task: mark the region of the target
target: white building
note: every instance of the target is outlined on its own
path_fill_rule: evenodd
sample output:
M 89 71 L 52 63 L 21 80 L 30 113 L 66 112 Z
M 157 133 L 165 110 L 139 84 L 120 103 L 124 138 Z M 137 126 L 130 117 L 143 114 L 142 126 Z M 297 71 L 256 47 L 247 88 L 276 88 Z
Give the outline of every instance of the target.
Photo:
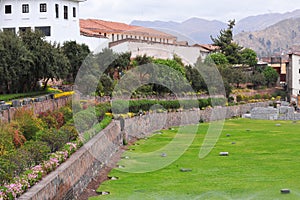
M 52 41 L 60 42 L 61 43 L 68 40 L 78 40 L 80 37 L 80 31 L 78 14 L 79 12 L 79 3 L 87 0 L 84 0 L 15 0 L 0 0 L 0 29 L 3 31 L 11 31 L 16 33 L 24 31 L 27 29 L 38 30 L 42 31 L 46 36 L 47 40 Z
M 292 102 L 296 102 L 299 108 L 300 106 L 300 63 L 300 53 L 292 53 L 290 54 L 289 55 L 289 62 L 287 66 L 287 72 L 286 70 L 287 75 L 287 79 L 288 95 L 290 101 Z
M 154 29 L 137 26 L 128 25 L 123 23 L 106 21 L 95 19 L 79 19 L 79 3 L 87 0 L 0 0 L 0 30 L 5 31 L 10 31 L 17 33 L 24 31 L 27 29 L 38 30 L 42 31 L 48 41 L 60 43 L 71 40 L 87 44 L 92 51 L 98 51 L 103 49 L 96 49 L 101 48 L 109 47 L 118 52 L 122 52 L 131 51 L 134 56 L 141 54 L 145 54 L 159 58 L 172 58 L 174 53 L 181 57 L 186 63 L 195 62 L 200 55 L 203 59 L 208 55 L 209 51 L 200 46 L 191 47 L 185 42 L 178 42 L 177 37 Z

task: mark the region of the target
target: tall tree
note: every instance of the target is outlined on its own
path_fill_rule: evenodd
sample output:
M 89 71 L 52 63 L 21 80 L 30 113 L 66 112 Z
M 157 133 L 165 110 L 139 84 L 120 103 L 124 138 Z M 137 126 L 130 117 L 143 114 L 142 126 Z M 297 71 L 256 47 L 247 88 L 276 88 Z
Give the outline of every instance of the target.
M 279 75 L 276 70 L 275 70 L 271 67 L 267 67 L 263 72 L 263 74 L 265 78 L 267 86 L 275 86 L 277 81 L 278 81 Z
M 1 72 L 0 80 L 0 92 L 5 93 L 16 93 L 25 91 L 29 90 L 28 83 L 30 83 L 27 78 L 28 76 L 29 66 L 33 65 L 32 64 L 32 54 L 26 48 L 18 37 L 18 36 L 9 32 L 0 32 L 0 74 Z
M 75 42 L 77 41 L 68 41 L 64 43 L 63 44 L 62 51 L 67 58 L 68 58 L 70 65 L 69 73 L 68 77 L 68 81 L 73 83 L 74 82 L 79 69 L 81 66 L 84 60 L 90 53 L 89 47 L 88 46 L 84 44 L 79 44 Z
M 220 47 L 220 51 L 225 55 L 230 64 L 239 64 L 241 58 L 240 57 L 240 53 L 239 53 L 242 49 L 244 47 L 239 46 L 237 43 L 233 42 L 233 28 L 235 25 L 235 20 L 230 20 L 228 24 L 228 28 L 226 29 L 221 30 L 219 36 L 218 36 L 215 38 L 214 39 L 211 35 L 211 38 L 214 44 L 215 45 Z

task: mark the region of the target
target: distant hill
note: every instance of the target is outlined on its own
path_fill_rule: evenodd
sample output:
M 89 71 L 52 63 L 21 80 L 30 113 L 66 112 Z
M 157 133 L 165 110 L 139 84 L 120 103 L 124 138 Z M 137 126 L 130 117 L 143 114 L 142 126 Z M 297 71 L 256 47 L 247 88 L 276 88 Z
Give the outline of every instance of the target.
M 289 51 L 289 49 L 296 45 L 300 45 L 300 9 L 291 12 L 283 13 L 273 13 L 247 17 L 237 22 L 234 30 L 235 35 L 234 40 L 238 42 L 241 45 L 255 50 L 259 56 L 265 56 L 284 53 Z M 136 20 L 131 23 L 133 25 L 148 27 L 160 30 L 174 35 L 178 37 L 178 40 L 184 40 L 189 41 L 189 44 L 197 43 L 204 44 L 208 44 L 212 43 L 210 36 L 216 37 L 219 33 L 221 29 L 227 29 L 227 24 L 221 21 L 213 20 L 212 21 L 198 18 L 192 18 L 180 23 L 171 21 L 167 22 L 161 21 L 140 21 Z
M 139 20 L 132 21 L 131 25 L 134 25 L 147 27 L 156 29 L 172 34 L 178 37 L 179 40 L 184 40 L 189 41 L 189 44 L 198 43 L 204 44 L 208 44 L 212 42 L 210 38 L 210 34 L 214 37 L 219 34 L 220 30 L 226 28 L 228 24 L 215 20 L 211 21 L 198 18 L 191 18 L 181 23 L 170 21 L 171 22 L 157 21 L 137 21 Z
M 251 48 L 256 51 L 258 55 L 263 56 L 278 54 L 287 53 L 292 46 L 300 44 L 300 18 L 295 18 L 297 19 L 291 18 L 293 19 L 287 19 L 273 25 L 265 29 L 260 31 L 250 32 L 245 32 L 238 34 L 233 39 L 241 45 L 245 47 Z
M 282 13 L 284 14 L 278 13 L 272 13 L 254 16 L 250 16 L 243 19 L 237 22 L 234 31 L 237 34 L 243 32 L 249 32 L 262 30 L 279 22 L 283 20 L 294 18 L 300 18 L 300 9 L 292 12 Z

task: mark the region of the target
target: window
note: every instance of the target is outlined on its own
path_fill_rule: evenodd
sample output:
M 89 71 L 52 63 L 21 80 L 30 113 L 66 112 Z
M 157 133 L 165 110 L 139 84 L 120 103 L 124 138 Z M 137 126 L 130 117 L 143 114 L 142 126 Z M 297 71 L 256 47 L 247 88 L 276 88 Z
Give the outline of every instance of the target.
M 19 30 L 20 34 L 21 33 L 31 30 L 31 28 L 29 27 L 20 27 Z
M 5 14 L 11 14 L 12 12 L 12 5 L 5 5 Z
M 41 27 L 35 27 L 35 30 L 39 30 L 41 32 L 46 36 L 51 36 L 51 27 L 49 26 L 43 26 Z
M 64 19 L 68 19 L 68 6 L 64 6 Z
M 14 28 L 3 28 L 3 32 L 10 32 L 15 34 L 16 33 L 16 29 Z
M 73 17 L 76 18 L 76 7 L 73 7 Z
M 55 12 L 56 18 L 59 18 L 59 5 L 57 4 L 55 4 Z
M 40 3 L 40 12 L 47 12 L 47 4 L 46 3 L 42 3 L 41 5 Z
M 22 7 L 22 13 L 29 13 L 29 4 L 23 4 Z

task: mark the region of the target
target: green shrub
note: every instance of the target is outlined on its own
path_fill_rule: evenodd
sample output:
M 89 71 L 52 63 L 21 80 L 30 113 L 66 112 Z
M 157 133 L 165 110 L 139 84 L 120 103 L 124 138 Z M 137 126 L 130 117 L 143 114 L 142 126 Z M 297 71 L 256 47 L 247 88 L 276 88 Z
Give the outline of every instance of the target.
M 96 118 L 95 111 L 92 109 L 88 109 L 77 113 L 74 115 L 74 119 L 75 125 L 77 129 L 80 133 L 84 132 L 88 130 L 94 125 L 98 122 Z
M 62 131 L 52 128 L 53 129 L 48 129 L 41 131 L 37 134 L 37 140 L 47 143 L 52 153 L 57 151 L 61 149 L 68 141 L 69 143 L 69 135 Z
M 243 101 L 243 99 L 242 95 L 237 95 L 236 97 L 236 101 L 239 102 Z
M 255 94 L 254 97 L 254 99 L 261 99 L 263 97 L 259 94 Z
M 18 109 L 15 114 L 15 121 L 19 126 L 19 128 L 22 133 L 26 139 L 26 140 L 30 140 L 35 138 L 36 133 L 41 130 L 45 127 L 45 124 L 39 119 L 35 117 L 32 110 L 27 110 L 23 108 L 19 109 Z
M 64 119 L 65 123 L 66 122 L 72 119 L 73 118 L 73 114 L 72 110 L 70 106 L 64 106 L 60 108 L 59 111 L 59 112 L 63 113 Z
M 24 146 L 21 148 L 23 148 L 29 153 L 31 162 L 32 162 L 31 165 L 36 165 L 43 161 L 44 160 L 48 159 L 50 151 L 51 151 L 49 146 L 48 146 L 46 142 L 38 141 L 31 141 L 33 140 L 26 142 Z

